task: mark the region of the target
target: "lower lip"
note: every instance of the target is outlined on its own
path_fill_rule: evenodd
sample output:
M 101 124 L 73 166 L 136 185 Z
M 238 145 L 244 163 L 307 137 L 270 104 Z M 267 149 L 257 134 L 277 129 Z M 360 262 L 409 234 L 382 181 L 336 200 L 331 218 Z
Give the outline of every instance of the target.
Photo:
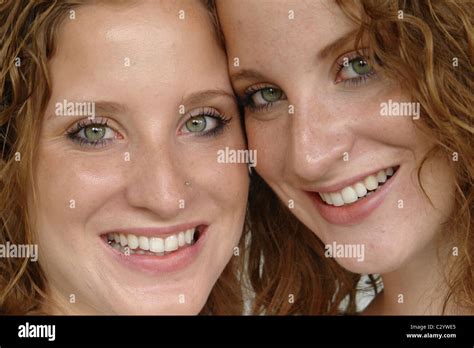
M 312 192 L 307 192 L 309 196 L 315 204 L 317 209 L 320 214 L 327 222 L 338 225 L 353 225 L 358 223 L 366 218 L 378 207 L 382 204 L 395 179 L 401 168 L 399 167 L 397 171 L 376 191 L 369 196 L 352 204 L 338 207 L 325 204 L 320 197 L 318 193 Z
M 181 248 L 167 255 L 160 256 L 133 254 L 126 255 L 110 246 L 107 242 L 106 237 L 101 237 L 102 243 L 109 254 L 116 260 L 123 265 L 136 271 L 140 271 L 156 275 L 164 273 L 177 272 L 184 269 L 193 263 L 199 254 L 202 248 L 205 243 L 209 226 L 206 226 L 203 230 L 199 232 L 199 238 L 195 243 L 189 246 Z

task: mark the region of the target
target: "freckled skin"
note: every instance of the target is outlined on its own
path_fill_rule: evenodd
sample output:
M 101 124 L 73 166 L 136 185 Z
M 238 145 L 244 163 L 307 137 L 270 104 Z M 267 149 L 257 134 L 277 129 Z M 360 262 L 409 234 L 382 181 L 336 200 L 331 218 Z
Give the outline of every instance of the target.
M 179 107 L 189 95 L 206 90 L 220 89 L 232 94 L 224 53 L 218 46 L 205 8 L 197 2 L 181 1 L 173 2 L 143 1 L 133 6 L 121 5 L 85 5 L 77 8 L 75 20 L 65 20 L 59 32 L 56 53 L 49 63 L 53 87 L 42 128 L 35 169 L 37 202 L 30 197 L 29 210 L 40 249 L 39 261 L 46 274 L 50 303 L 45 310 L 56 313 L 97 314 L 196 314 L 202 309 L 215 282 L 230 259 L 241 235 L 248 189 L 248 176 L 246 164 L 217 164 L 216 153 L 221 148 L 245 149 L 245 144 L 236 106 L 232 98 L 218 97 L 199 103 L 185 104 L 185 115 L 179 114 Z M 113 228 L 165 227 L 202 220 L 209 224 L 206 242 L 195 260 L 183 270 L 153 276 L 127 268 L 114 260 L 106 253 L 100 234 Z M 122 104 L 126 110 L 96 117 L 107 117 L 109 125 L 117 135 L 117 139 L 101 148 L 80 147 L 64 134 L 82 118 L 54 116 L 55 103 L 64 100 L 104 100 Z M 202 107 L 211 107 L 233 119 L 221 133 L 207 137 L 185 132 L 186 115 Z M 177 15 L 180 9 L 186 10 L 186 21 L 179 20 Z M 71 293 L 75 295 L 75 304 L 69 303 Z M 70 200 L 74 200 L 74 208 L 70 209 Z
M 382 273 L 387 293 L 390 289 L 408 294 L 432 287 L 438 279 L 435 240 L 453 207 L 454 199 L 454 181 L 449 166 L 448 159 L 437 157 L 427 162 L 421 174 L 421 181 L 434 206 L 430 205 L 416 179 L 416 170 L 433 141 L 418 130 L 416 122 L 408 117 L 380 117 L 380 104 L 389 101 L 409 101 L 409 97 L 402 92 L 396 83 L 373 77 L 357 86 L 336 82 L 335 61 L 354 50 L 352 42 L 320 59 L 317 54 L 323 47 L 356 28 L 333 2 L 321 1 L 217 1 L 219 18 L 226 38 L 231 76 L 250 68 L 264 76 L 260 78 L 232 79 L 234 88 L 239 95 L 256 85 L 270 86 L 282 89 L 287 98 L 275 103 L 264 111 L 257 112 L 247 109 L 245 117 L 249 148 L 257 150 L 259 160 L 256 169 L 284 202 L 295 201 L 292 212 L 326 244 L 363 244 L 365 248 L 365 260 L 359 263 L 356 258 L 341 258 L 337 261 L 345 268 L 358 273 Z M 352 226 L 334 225 L 322 218 L 305 192 L 313 187 L 329 186 L 369 171 L 400 164 L 397 180 L 383 202 L 369 217 Z M 233 57 L 239 57 L 239 67 L 233 65 Z M 290 20 L 287 13 L 294 11 L 294 19 Z M 294 114 L 290 115 L 287 108 L 294 106 Z M 405 208 L 398 208 L 401 199 Z M 412 279 L 411 283 L 402 279 Z

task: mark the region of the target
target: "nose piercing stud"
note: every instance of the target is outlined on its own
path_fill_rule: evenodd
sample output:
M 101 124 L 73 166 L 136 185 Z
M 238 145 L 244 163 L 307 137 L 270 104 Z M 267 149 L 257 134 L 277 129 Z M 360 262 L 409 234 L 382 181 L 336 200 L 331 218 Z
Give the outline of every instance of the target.
M 189 181 L 185 181 L 185 185 L 189 187 L 190 185 L 191 187 L 191 183 Z

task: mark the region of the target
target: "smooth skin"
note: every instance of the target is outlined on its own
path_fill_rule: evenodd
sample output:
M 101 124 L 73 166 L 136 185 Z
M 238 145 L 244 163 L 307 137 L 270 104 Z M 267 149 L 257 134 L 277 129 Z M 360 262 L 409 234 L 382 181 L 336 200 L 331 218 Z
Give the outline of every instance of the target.
M 49 63 L 52 82 L 52 95 L 45 113 L 34 172 L 36 201 L 30 196 L 29 212 L 39 244 L 39 261 L 48 282 L 48 300 L 44 309 L 47 313 L 64 314 L 198 314 L 203 307 L 215 282 L 230 259 L 242 233 L 248 189 L 248 172 L 245 164 L 223 164 L 217 162 L 217 151 L 227 146 L 232 149 L 246 149 L 235 100 L 227 73 L 225 54 L 217 41 L 207 10 L 197 1 L 141 1 L 133 4 L 110 3 L 83 5 L 76 9 L 75 19 L 65 18 L 58 35 L 56 53 Z M 112 257 L 102 233 L 116 229 L 169 227 L 198 221 L 208 225 L 205 242 L 190 264 L 173 272 L 151 273 L 127 267 Z M 64 101 L 96 101 L 96 118 L 102 139 L 93 147 L 85 143 L 98 131 L 90 127 L 75 134 L 83 140 L 73 141 L 68 135 L 81 123 L 88 125 L 87 117 L 68 117 L 55 115 L 55 103 Z M 219 120 L 222 116 L 228 121 L 224 127 Z M 185 12 L 185 19 L 178 18 L 181 10 Z
M 354 32 L 357 28 L 332 1 L 275 1 L 227 0 L 217 2 L 220 21 L 225 36 L 231 79 L 235 90 L 245 106 L 245 122 L 250 150 L 257 149 L 259 161 L 256 169 L 284 203 L 294 201 L 293 213 L 326 244 L 351 245 L 365 245 L 365 257 L 362 263 L 354 257 L 341 257 L 336 259 L 342 267 L 357 273 L 382 275 L 384 290 L 366 310 L 366 314 L 439 314 L 444 293 L 442 267 L 438 260 L 437 238 L 442 234 L 443 225 L 453 209 L 455 185 L 448 159 L 438 156 L 426 162 L 421 173 L 421 181 L 432 204 L 422 191 L 417 178 L 417 170 L 424 156 L 433 145 L 433 141 L 421 132 L 416 121 L 409 117 L 381 117 L 381 104 L 389 100 L 407 102 L 411 101 L 394 81 L 389 81 L 375 72 L 368 74 L 352 63 L 361 60 L 354 51 Z M 366 173 L 393 166 L 400 167 L 382 203 L 369 215 L 356 223 L 348 225 L 331 223 L 322 217 L 307 192 L 315 192 Z M 453 245 L 444 245 L 440 252 L 441 259 L 448 263 Z M 351 63 L 343 67 L 344 58 Z

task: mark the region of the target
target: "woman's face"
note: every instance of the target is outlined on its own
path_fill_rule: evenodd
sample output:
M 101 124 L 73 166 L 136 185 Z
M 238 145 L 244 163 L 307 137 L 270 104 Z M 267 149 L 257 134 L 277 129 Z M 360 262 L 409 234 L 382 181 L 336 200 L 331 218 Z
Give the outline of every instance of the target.
M 417 168 L 433 142 L 419 131 L 417 105 L 399 104 L 410 101 L 397 84 L 381 77 L 354 50 L 354 31 L 358 28 L 349 21 L 335 3 L 314 1 L 230 1 L 218 1 L 218 12 L 226 39 L 231 79 L 235 90 L 245 105 L 245 118 L 249 147 L 257 150 L 259 160 L 256 169 L 294 214 L 318 236 L 343 266 L 354 272 L 365 273 L 384 273 L 399 269 L 424 253 L 434 253 L 435 234 L 452 209 L 454 186 L 448 160 L 437 157 L 426 162 L 421 173 L 421 182 L 433 204 L 429 203 L 417 180 Z M 396 116 L 395 107 L 406 107 L 406 116 Z
M 216 41 L 206 8 L 197 2 L 177 1 L 172 3 L 148 1 L 129 6 L 115 5 L 88 5 L 77 8 L 74 20 L 67 14 L 57 38 L 57 51 L 49 63 L 53 89 L 43 122 L 35 170 L 37 200 L 29 206 L 39 244 L 40 263 L 46 275 L 51 296 L 60 312 L 126 314 L 196 314 L 202 309 L 214 284 L 230 259 L 241 235 L 248 189 L 248 173 L 246 164 L 223 164 L 216 161 L 219 149 L 244 149 L 245 145 L 231 86 L 228 78 L 225 55 Z M 69 103 L 94 102 L 95 116 L 83 110 L 70 108 Z

